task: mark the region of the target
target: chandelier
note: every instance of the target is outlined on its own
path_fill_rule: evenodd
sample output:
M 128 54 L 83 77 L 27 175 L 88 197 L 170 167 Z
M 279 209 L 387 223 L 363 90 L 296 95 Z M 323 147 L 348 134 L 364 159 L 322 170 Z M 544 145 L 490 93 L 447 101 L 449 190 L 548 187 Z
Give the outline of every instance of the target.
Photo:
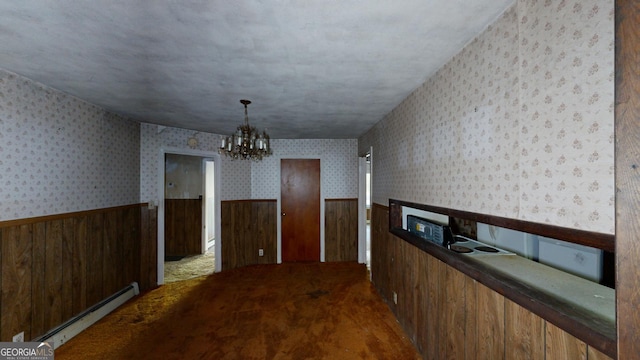
M 218 152 L 234 159 L 250 159 L 255 161 L 259 161 L 272 154 L 269 138 L 265 130 L 260 134 L 255 127 L 249 125 L 247 106 L 252 102 L 244 99 L 239 101 L 244 105 L 244 124 L 237 127 L 237 131 L 232 135 L 222 138 L 220 147 Z

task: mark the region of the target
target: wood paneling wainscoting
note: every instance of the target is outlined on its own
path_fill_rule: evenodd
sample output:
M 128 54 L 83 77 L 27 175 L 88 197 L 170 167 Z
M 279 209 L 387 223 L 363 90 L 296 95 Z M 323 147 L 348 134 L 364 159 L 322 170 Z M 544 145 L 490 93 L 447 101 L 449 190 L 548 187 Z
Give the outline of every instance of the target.
M 202 244 L 202 199 L 165 199 L 165 255 L 170 256 L 174 256 L 197 255 L 203 253 Z
M 157 235 L 158 223 L 157 214 L 158 216 L 157 208 L 148 209 L 147 204 L 143 204 L 140 208 L 140 238 L 139 267 L 139 279 L 138 281 L 141 291 L 152 289 L 158 287 L 158 239 Z
M 371 263 L 372 281 L 424 358 L 433 359 L 567 359 L 612 359 L 606 355 L 459 271 L 389 232 L 389 212 L 388 207 L 373 203 L 371 245 Z M 397 304 L 394 303 L 394 291 L 397 295 Z
M 631 359 L 640 355 L 640 269 L 640 181 L 640 169 L 638 165 L 640 150 L 640 78 L 640 3 L 636 0 L 616 0 L 615 17 L 615 155 L 615 200 L 616 214 L 615 218 L 616 250 L 616 295 L 618 354 L 619 359 Z
M 146 203 L 127 206 L 0 222 L 0 250 L 2 295 L 0 299 L 0 341 L 11 341 L 14 335 L 24 330 L 26 341 L 40 336 L 119 290 L 134 281 L 138 281 L 141 291 L 157 286 L 157 238 L 156 234 L 157 220 L 156 209 L 148 209 Z
M 249 265 L 260 264 L 272 264 L 277 262 L 277 200 L 247 200 L 221 201 L 222 271 Z M 357 199 L 326 199 L 325 204 L 325 261 L 357 261 L 358 257 L 357 240 L 357 217 Z M 259 249 L 263 249 L 264 253 L 262 257 L 258 255 Z
M 329 262 L 336 261 L 358 261 L 358 199 L 325 199 L 325 261 Z
M 275 264 L 277 260 L 277 200 L 247 200 L 221 201 L 221 221 L 222 271 L 249 265 L 262 264 Z M 264 255 L 259 257 L 259 249 L 263 249 Z

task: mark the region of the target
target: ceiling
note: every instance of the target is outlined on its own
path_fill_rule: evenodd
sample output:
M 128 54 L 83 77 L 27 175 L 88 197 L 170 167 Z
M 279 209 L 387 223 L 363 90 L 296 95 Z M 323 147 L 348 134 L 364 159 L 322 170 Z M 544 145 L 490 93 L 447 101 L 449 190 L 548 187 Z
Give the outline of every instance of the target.
M 144 1 L 108 0 L 0 1 L 0 68 L 14 72 L 139 121 L 221 134 L 231 133 L 243 120 L 243 108 L 239 99 L 250 99 L 249 112 L 250 123 L 260 129 L 267 129 L 272 138 L 356 138 L 368 130 L 501 14 L 514 0 L 371 0 L 206 0 L 194 1 L 162 0 Z

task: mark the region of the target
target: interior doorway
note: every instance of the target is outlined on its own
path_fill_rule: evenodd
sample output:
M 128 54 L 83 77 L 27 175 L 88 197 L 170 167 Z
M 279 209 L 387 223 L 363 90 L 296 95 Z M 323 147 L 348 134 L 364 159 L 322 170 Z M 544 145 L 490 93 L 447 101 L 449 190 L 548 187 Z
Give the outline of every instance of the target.
M 187 154 L 164 153 L 163 200 L 163 250 L 162 283 L 179 281 L 210 274 L 215 271 L 216 250 L 215 245 L 218 219 L 217 210 L 219 202 L 216 195 L 216 162 L 214 158 Z
M 203 159 L 205 171 L 204 172 L 204 187 L 205 199 L 203 221 L 205 225 L 203 237 L 203 248 L 214 253 L 215 239 L 215 164 L 214 159 Z
M 358 255 L 360 263 L 365 263 L 370 270 L 371 263 L 371 219 L 372 197 L 372 147 L 367 153 L 359 158 L 359 233 L 358 237 L 359 249 Z
M 220 241 L 216 241 L 220 236 L 220 158 L 218 154 L 203 151 L 179 149 L 171 150 L 163 149 L 160 153 L 160 158 L 158 214 L 158 284 L 176 281 L 220 271 Z M 174 244 L 177 238 L 178 245 Z

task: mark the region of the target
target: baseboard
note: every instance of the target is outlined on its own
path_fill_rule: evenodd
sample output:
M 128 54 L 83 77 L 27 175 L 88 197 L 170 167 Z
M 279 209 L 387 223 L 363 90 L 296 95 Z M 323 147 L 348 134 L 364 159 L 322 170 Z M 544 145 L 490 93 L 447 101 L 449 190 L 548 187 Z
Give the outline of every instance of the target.
M 52 330 L 34 341 L 41 342 L 53 342 L 54 349 L 60 346 L 123 304 L 130 299 L 139 294 L 138 282 L 134 282 L 116 293 Z

